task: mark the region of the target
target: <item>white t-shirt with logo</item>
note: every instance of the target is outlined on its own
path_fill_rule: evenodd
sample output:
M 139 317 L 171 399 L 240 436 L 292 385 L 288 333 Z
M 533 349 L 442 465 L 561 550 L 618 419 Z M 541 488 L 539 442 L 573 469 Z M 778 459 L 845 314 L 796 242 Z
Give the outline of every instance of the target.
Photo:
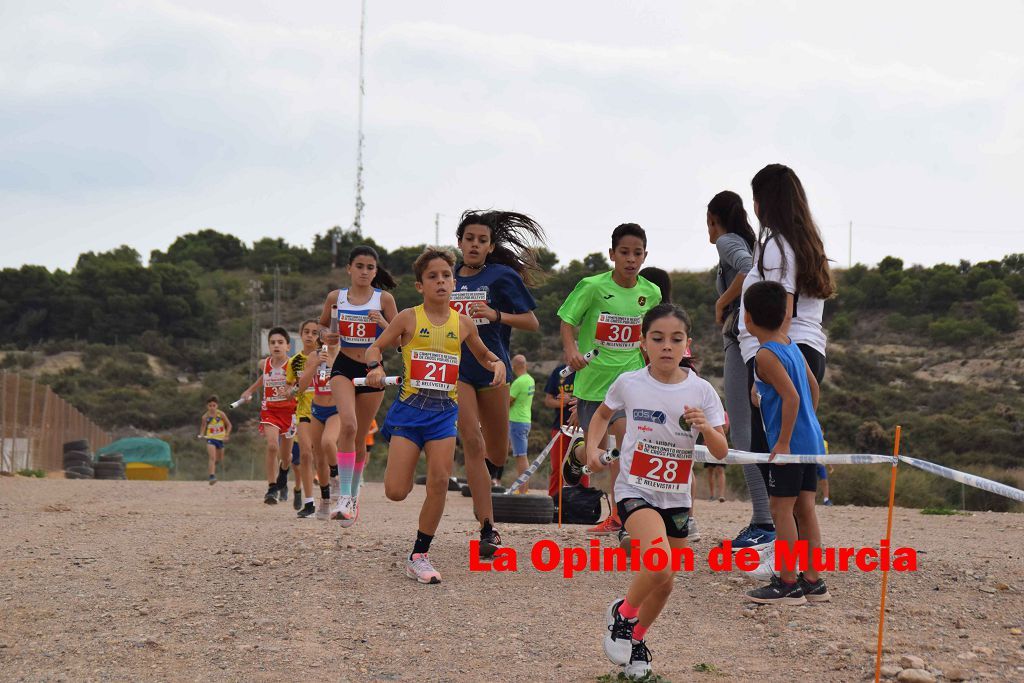
M 747 289 L 755 283 L 762 280 L 779 282 L 789 294 L 797 294 L 797 264 L 794 250 L 782 236 L 777 235 L 768 239 L 764 247 L 764 278 L 759 271 L 760 247 L 755 247 L 752 265 L 744 280 L 740 299 L 739 336 L 740 352 L 745 363 L 755 356 L 759 346 L 758 340 L 747 331 L 744 322 L 745 307 L 742 302 Z M 797 299 L 795 313 L 791 321 L 788 335 L 795 343 L 808 345 L 825 356 L 826 336 L 822 326 L 824 300 L 800 293 Z M 783 254 L 785 263 L 783 268 Z
M 692 477 L 692 452 L 699 430 L 681 423 L 684 407 L 701 408 L 711 426 L 722 426 L 725 422 L 724 410 L 720 397 L 708 382 L 691 371 L 682 382 L 667 385 L 655 379 L 646 368 L 621 374 L 611 385 L 603 402 L 612 411 L 625 410 L 627 423 L 625 435 L 620 448 L 620 472 L 614 487 L 616 501 L 639 497 L 658 508 L 692 507 L 690 484 Z

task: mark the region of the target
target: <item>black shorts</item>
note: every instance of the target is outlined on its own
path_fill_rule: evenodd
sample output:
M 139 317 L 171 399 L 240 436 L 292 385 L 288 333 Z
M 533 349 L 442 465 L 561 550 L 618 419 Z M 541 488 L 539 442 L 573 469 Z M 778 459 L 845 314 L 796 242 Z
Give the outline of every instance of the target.
M 353 380 L 357 378 L 365 378 L 367 373 L 367 365 L 353 359 L 339 351 L 332 368 L 330 377 L 341 376 Z M 357 386 L 354 391 L 357 395 L 362 394 L 380 392 L 385 390 L 367 386 Z
M 817 491 L 817 464 L 794 464 L 778 465 L 769 463 L 758 465 L 766 482 L 768 495 L 772 497 L 797 497 L 801 491 L 808 491 L 813 493 Z
M 311 422 L 311 418 L 309 417 L 298 417 L 298 422 L 301 423 L 309 423 Z
M 629 498 L 615 502 L 620 520 L 624 526 L 629 516 L 638 510 L 648 508 L 657 511 L 661 516 L 665 524 L 667 536 L 674 538 L 686 538 L 688 534 L 687 524 L 688 524 L 690 508 L 686 507 L 680 507 L 663 509 L 655 507 L 642 498 Z
M 723 463 L 718 463 L 707 462 L 703 463 L 703 468 L 725 468 L 727 464 Z

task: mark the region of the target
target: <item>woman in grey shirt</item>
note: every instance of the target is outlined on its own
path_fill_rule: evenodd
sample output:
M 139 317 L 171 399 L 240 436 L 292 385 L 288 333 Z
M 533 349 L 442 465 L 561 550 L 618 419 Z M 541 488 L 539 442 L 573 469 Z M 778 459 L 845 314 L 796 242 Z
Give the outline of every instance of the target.
M 730 439 L 734 448 L 741 450 L 750 450 L 750 401 L 747 383 L 747 369 L 740 352 L 737 328 L 743 279 L 752 266 L 752 252 L 756 239 L 739 195 L 730 191 L 723 191 L 714 196 L 707 206 L 707 224 L 710 242 L 716 246 L 719 256 L 719 265 L 716 284 L 719 297 L 715 304 L 716 320 L 722 327 L 725 354 L 724 373 L 725 403 L 729 418 Z M 764 481 L 756 465 L 743 465 L 743 471 L 753 507 L 753 513 L 750 524 L 741 531 L 733 541 L 733 548 L 746 547 L 774 541 L 775 535 Z

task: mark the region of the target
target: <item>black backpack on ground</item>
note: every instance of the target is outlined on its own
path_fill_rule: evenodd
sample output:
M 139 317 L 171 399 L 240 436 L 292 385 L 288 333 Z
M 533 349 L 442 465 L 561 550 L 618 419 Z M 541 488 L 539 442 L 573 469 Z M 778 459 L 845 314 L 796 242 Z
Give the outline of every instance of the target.
M 602 500 L 607 498 L 605 493 L 595 488 L 576 486 L 567 486 L 562 489 L 562 513 L 561 518 L 563 523 L 572 524 L 595 524 L 602 519 Z

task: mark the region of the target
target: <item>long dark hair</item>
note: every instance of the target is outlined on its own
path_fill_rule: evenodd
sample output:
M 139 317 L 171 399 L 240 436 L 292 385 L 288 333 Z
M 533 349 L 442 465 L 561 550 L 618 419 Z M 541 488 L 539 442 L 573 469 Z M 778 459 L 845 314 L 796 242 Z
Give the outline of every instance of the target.
M 467 225 L 482 225 L 489 228 L 494 249 L 486 258 L 486 262 L 503 264 L 515 270 L 527 284 L 532 284 L 534 274 L 540 272 L 536 259 L 533 242 L 541 246 L 545 244 L 546 236 L 543 228 L 532 218 L 524 214 L 506 211 L 478 211 L 470 210 L 463 213 L 456 233 L 457 239 L 460 243 Z
M 715 217 L 726 233 L 736 234 L 743 238 L 752 251 L 756 240 L 755 234 L 749 223 L 748 217 L 743 205 L 742 199 L 737 193 L 726 190 L 715 195 L 707 206 L 707 211 Z
M 827 299 L 835 294 L 835 285 L 824 249 L 820 232 L 813 219 L 802 183 L 792 169 L 782 164 L 770 164 L 762 169 L 753 177 L 751 184 L 761 226 L 758 237 L 760 252 L 758 267 L 760 274 L 764 276 L 764 248 L 768 240 L 776 236 L 782 236 L 793 249 L 796 257 L 796 281 L 798 293 L 804 293 L 816 298 Z M 787 268 L 783 252 L 782 269 Z
M 392 275 L 382 266 L 380 258 L 377 251 L 372 247 L 368 245 L 360 245 L 353 248 L 349 253 L 348 264 L 351 265 L 356 258 L 360 256 L 370 256 L 375 260 L 376 264 L 375 276 L 371 282 L 371 287 L 389 290 L 395 288 L 397 284 Z
M 687 312 L 680 306 L 676 304 L 662 302 L 650 309 L 644 316 L 642 320 L 642 336 L 646 337 L 650 327 L 656 320 L 666 317 L 674 317 L 684 323 L 688 340 L 690 340 L 690 331 L 692 327 L 691 320 Z M 688 355 L 683 357 L 680 361 L 679 367 L 696 371 L 696 359 L 693 355 Z
M 669 273 L 661 268 L 651 266 L 643 268 L 637 274 L 659 287 L 661 294 L 661 304 L 672 303 L 672 285 Z M 689 322 L 687 326 L 689 330 Z

